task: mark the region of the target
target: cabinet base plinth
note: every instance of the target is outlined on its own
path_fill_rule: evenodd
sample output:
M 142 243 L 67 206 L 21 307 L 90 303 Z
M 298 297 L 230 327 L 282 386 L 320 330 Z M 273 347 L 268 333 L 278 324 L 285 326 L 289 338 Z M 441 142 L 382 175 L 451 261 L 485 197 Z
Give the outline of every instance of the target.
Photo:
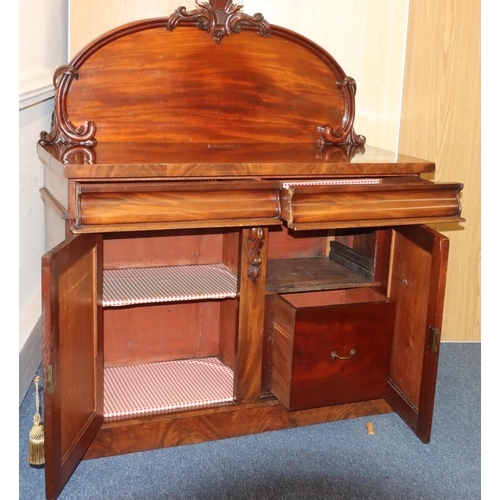
M 383 399 L 379 399 L 308 410 L 290 412 L 279 402 L 273 398 L 262 402 L 242 405 L 229 405 L 216 408 L 155 416 L 151 417 L 110 422 L 104 424 L 85 454 L 84 459 L 90 459 L 209 441 L 304 426 L 392 412 L 392 407 Z

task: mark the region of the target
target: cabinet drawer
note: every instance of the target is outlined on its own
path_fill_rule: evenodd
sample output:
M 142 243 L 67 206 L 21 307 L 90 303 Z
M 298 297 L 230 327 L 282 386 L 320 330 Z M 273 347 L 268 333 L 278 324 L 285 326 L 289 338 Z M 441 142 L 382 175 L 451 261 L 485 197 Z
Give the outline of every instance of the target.
M 289 410 L 297 410 L 385 397 L 386 391 L 396 303 L 370 288 L 352 289 L 280 295 L 276 300 L 274 333 L 272 391 Z
M 460 220 L 461 209 L 459 195 L 463 185 L 454 183 L 436 183 L 416 178 L 383 178 L 379 179 L 361 179 L 283 183 L 280 194 L 281 216 L 291 229 L 333 228 L 365 226 L 421 224 Z
M 265 182 L 257 184 L 237 182 L 168 182 L 146 183 L 124 182 L 122 183 L 76 184 L 76 228 L 82 228 L 92 226 L 144 225 L 165 224 L 165 227 L 183 226 L 193 222 L 203 225 L 204 222 L 211 221 L 217 226 L 217 221 L 230 221 L 232 225 L 251 224 L 256 220 L 261 224 L 280 224 L 279 214 L 278 187 L 276 182 Z

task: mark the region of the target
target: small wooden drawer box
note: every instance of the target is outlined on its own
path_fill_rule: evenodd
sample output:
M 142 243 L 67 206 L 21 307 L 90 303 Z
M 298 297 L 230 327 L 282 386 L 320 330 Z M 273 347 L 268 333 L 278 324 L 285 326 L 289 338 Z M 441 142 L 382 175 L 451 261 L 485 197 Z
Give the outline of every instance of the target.
M 385 397 L 386 392 L 396 303 L 370 288 L 351 289 L 281 295 L 276 298 L 274 333 L 272 392 L 290 411 Z

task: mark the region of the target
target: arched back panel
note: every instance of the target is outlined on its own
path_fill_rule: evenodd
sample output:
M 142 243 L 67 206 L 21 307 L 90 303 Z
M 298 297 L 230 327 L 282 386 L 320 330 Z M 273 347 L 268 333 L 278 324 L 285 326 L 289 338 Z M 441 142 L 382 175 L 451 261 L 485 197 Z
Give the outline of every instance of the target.
M 194 20 L 191 12 L 190 19 L 162 18 L 135 22 L 106 33 L 83 49 L 69 65 L 58 69 L 54 77 L 57 86 L 54 128 L 50 134 L 42 134 L 42 143 L 70 143 L 91 145 L 97 142 L 141 142 L 225 144 L 260 143 L 309 143 L 322 142 L 358 144 L 364 141 L 352 131 L 354 116 L 354 81 L 346 77 L 338 63 L 326 52 L 314 43 L 298 34 L 279 27 L 266 25 L 231 28 L 221 24 L 227 31 L 221 37 Z M 225 21 L 232 17 L 227 11 Z

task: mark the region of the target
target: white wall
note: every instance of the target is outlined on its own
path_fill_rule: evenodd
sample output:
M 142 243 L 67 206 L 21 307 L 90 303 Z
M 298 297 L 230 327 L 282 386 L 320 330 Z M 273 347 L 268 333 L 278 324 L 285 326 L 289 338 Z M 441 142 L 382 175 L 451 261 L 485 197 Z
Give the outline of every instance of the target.
M 43 186 L 43 169 L 36 153 L 36 144 L 41 130 L 49 130 L 53 106 L 52 76 L 56 67 L 67 62 L 68 28 L 68 0 L 20 0 L 19 5 L 19 179 L 19 304 L 20 399 L 32 376 L 33 367 L 37 367 L 41 359 L 40 319 L 41 309 L 40 295 L 41 283 L 40 258 L 45 251 L 44 230 L 44 207 L 38 190 Z
M 68 24 L 68 0 L 19 0 L 19 86 L 20 94 L 39 89 L 51 84 L 53 73 L 56 67 L 67 62 Z

